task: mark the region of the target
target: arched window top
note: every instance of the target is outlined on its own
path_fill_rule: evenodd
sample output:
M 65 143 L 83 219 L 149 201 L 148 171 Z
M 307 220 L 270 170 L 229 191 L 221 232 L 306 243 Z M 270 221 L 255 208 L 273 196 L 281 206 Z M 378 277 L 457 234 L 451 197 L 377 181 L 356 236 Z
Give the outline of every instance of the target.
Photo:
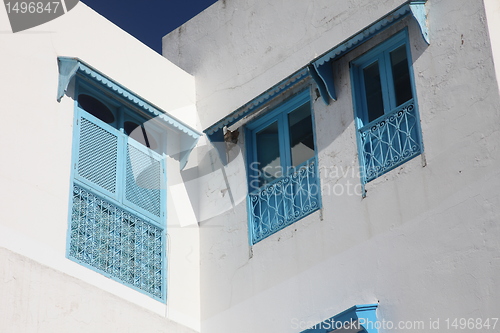
M 112 111 L 102 102 L 96 98 L 87 94 L 78 94 L 78 103 L 81 108 L 97 118 L 109 124 L 113 123 L 115 121 L 115 117 Z

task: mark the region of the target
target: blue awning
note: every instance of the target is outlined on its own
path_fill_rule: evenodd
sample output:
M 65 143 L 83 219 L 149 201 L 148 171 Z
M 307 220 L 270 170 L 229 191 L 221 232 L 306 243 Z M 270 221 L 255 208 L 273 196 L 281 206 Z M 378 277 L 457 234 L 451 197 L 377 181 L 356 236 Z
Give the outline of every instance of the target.
M 426 19 L 426 13 L 425 6 L 426 0 L 409 1 L 380 19 L 344 41 L 333 48 L 329 51 L 312 62 L 311 67 L 317 72 L 313 75 L 324 100 L 327 105 L 331 100 L 336 100 L 336 96 L 334 86 L 334 78 L 332 62 L 346 54 L 397 22 L 398 22 L 411 13 L 418 23 L 424 40 L 429 44 L 429 34 Z
M 75 75 L 80 75 L 110 89 L 110 90 L 155 119 L 161 120 L 164 125 L 177 132 L 181 135 L 181 144 L 179 158 L 181 169 L 185 167 L 190 153 L 195 146 L 199 138 L 202 134 L 192 128 L 181 121 L 170 115 L 146 100 L 111 79 L 78 58 L 66 57 L 58 57 L 59 73 L 59 78 L 57 96 L 57 101 L 60 101 L 65 94 L 71 81 Z

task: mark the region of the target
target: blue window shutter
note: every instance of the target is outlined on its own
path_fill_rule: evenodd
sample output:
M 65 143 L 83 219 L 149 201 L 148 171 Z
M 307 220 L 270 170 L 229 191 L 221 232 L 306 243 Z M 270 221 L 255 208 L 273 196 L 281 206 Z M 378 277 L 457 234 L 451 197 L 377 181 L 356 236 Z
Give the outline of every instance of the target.
M 378 45 L 351 63 L 351 73 L 353 86 L 360 166 L 362 174 L 362 186 L 372 180 L 413 158 L 423 152 L 420 124 L 411 64 L 411 53 L 409 49 L 407 30 L 405 29 L 384 42 Z M 380 75 L 380 94 L 383 101 L 383 113 L 373 112 L 369 109 L 368 93 L 366 89 L 363 74 L 365 69 L 377 62 Z
M 119 138 L 119 132 L 110 126 L 85 112 L 78 112 L 79 139 L 78 146 L 78 152 L 76 164 L 76 175 L 78 179 L 92 186 L 96 187 L 104 193 L 113 197 L 116 197 L 117 187 L 117 169 Z
M 75 93 L 74 97 L 75 115 L 71 180 L 72 184 L 67 249 L 68 258 L 162 302 L 166 301 L 166 271 L 167 267 L 166 240 L 166 167 L 165 154 L 158 153 L 144 145 L 155 147 L 154 140 L 162 145 L 161 127 L 153 126 L 153 136 L 141 143 L 135 140 L 126 129 L 126 121 L 132 119 L 140 124 L 156 116 L 162 121 L 161 126 L 174 127 L 196 140 L 199 134 L 170 118 L 129 91 L 77 60 L 78 65 L 75 74 Z M 80 95 L 87 95 L 105 105 L 114 117 L 103 117 L 101 108 L 79 99 Z M 59 78 L 64 81 L 61 85 L 65 89 L 69 79 Z
M 164 176 L 163 160 L 162 156 L 134 141 L 130 138 L 126 150 L 125 190 L 124 203 L 156 221 L 164 219 L 161 215 L 164 198 Z
M 321 205 L 319 175 L 317 165 L 317 153 L 314 147 L 313 155 L 296 159 L 298 166 L 293 162 L 292 155 L 293 144 L 289 133 L 294 129 L 290 125 L 289 116 L 300 108 L 307 107 L 307 113 L 312 117 L 309 90 L 305 90 L 283 103 L 267 114 L 247 125 L 247 134 L 248 138 L 247 145 L 249 160 L 249 192 L 247 199 L 247 206 L 249 225 L 249 233 L 250 243 L 253 245 L 272 234 L 288 226 L 319 209 Z M 277 161 L 278 156 L 282 174 L 264 183 L 260 179 L 262 174 L 270 171 L 264 169 L 272 164 L 268 162 L 264 168 L 250 166 L 255 162 L 271 160 Z M 277 147 L 270 147 L 268 139 L 258 140 L 257 136 L 274 123 L 277 125 L 279 140 L 279 154 L 276 154 Z M 260 148 L 266 156 L 270 149 L 273 150 L 270 158 L 259 159 L 257 152 Z M 311 133 L 314 141 L 314 132 L 311 119 Z
M 103 274 L 143 292 L 161 301 L 166 298 L 165 273 L 166 266 L 165 241 L 165 215 L 166 195 L 163 189 L 165 176 L 163 156 L 158 154 L 81 109 L 77 108 L 75 169 L 72 196 L 70 235 L 68 247 L 68 257 Z

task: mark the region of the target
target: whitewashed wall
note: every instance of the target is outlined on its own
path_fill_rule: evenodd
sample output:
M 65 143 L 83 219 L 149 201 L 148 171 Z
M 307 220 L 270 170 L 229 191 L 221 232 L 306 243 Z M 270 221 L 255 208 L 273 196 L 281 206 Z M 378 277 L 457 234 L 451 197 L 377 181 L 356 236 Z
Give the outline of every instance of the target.
M 313 104 L 320 167 L 331 172 L 322 178 L 324 208 L 251 247 L 248 243 L 246 207 L 244 201 L 217 216 L 201 220 L 201 266 L 202 332 L 300 332 L 306 323 L 319 322 L 356 304 L 379 303 L 378 318 L 388 321 L 424 321 L 428 332 L 430 320 L 440 319 L 440 331 L 445 331 L 445 319 L 498 317 L 500 302 L 500 263 L 497 258 L 500 245 L 500 196 L 497 189 L 500 184 L 500 101 L 483 1 L 428 0 L 431 46 L 425 45 L 414 19 L 408 18 L 335 63 L 337 101 L 326 107 L 319 98 Z M 163 39 L 163 55 L 196 77 L 197 101 L 201 125 L 206 128 L 331 48 L 405 2 L 392 0 L 378 1 L 269 1 L 228 0 L 219 2 Z M 404 26 L 408 26 L 425 153 L 368 184 L 366 198 L 346 193 L 349 186 L 359 185 L 357 152 L 348 62 Z M 200 190 L 200 207 L 216 207 L 227 198 L 227 184 L 218 179 Z M 215 173 L 220 167 L 214 153 L 200 150 L 199 174 Z M 244 169 L 236 167 L 228 174 L 239 187 L 246 184 Z M 240 136 L 239 148 L 244 149 L 244 139 Z M 490 30 L 497 24 L 490 20 Z
M 199 233 L 197 227 L 181 228 L 176 211 L 191 210 L 189 203 L 184 207 L 173 207 L 172 197 L 179 197 L 175 190 L 169 190 L 168 300 L 165 305 L 65 258 L 70 188 L 70 167 L 73 130 L 73 100 L 65 95 L 60 104 L 56 100 L 58 80 L 57 56 L 78 57 L 124 86 L 166 111 L 196 126 L 194 78 L 132 37 L 80 2 L 72 11 L 50 22 L 23 32 L 12 35 L 5 10 L 0 8 L 0 109 L 3 125 L 0 134 L 0 150 L 2 157 L 0 168 L 0 268 L 0 331 L 5 332 L 164 332 L 191 332 L 199 329 L 200 305 L 199 294 Z M 180 178 L 178 161 L 168 160 L 168 181 L 175 183 Z

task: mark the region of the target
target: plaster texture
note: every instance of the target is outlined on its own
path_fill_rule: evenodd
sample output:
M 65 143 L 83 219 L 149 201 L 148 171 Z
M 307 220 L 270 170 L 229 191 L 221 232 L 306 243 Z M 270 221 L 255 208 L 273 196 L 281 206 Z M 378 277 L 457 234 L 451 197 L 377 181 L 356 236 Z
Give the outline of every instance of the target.
M 168 321 L 155 313 L 143 307 L 118 297 L 77 278 L 65 274 L 28 258 L 5 249 L 0 249 L 0 264 L 2 268 L 0 272 L 0 292 L 2 296 L 0 300 L 0 329 L 4 332 L 83 332 L 93 332 L 97 333 L 106 332 L 163 332 L 194 333 L 195 331 L 172 321 Z

